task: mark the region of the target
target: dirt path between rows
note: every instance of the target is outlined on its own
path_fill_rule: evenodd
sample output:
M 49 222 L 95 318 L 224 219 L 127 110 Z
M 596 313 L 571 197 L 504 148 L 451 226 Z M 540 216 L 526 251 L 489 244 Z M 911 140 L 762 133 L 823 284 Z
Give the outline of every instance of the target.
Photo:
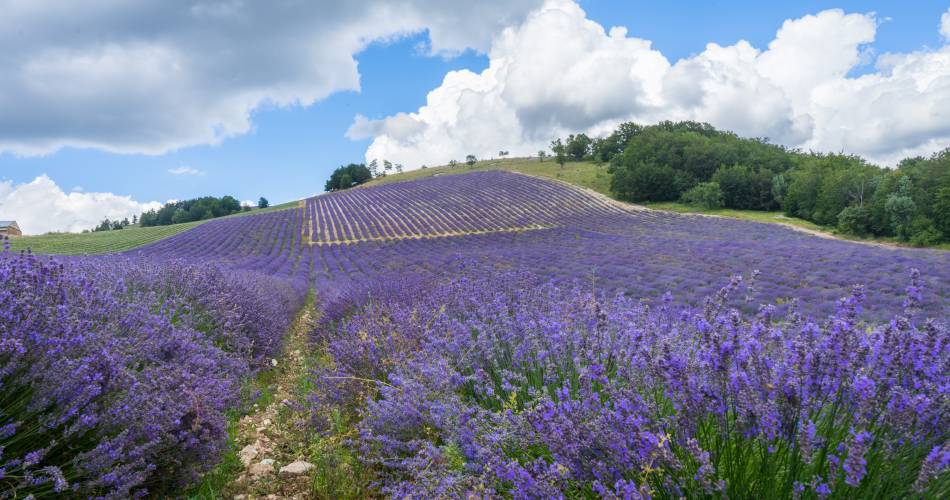
M 239 420 L 235 440 L 244 469 L 233 482 L 224 489 L 222 498 L 245 499 L 297 499 L 312 498 L 311 491 L 316 468 L 306 460 L 307 430 L 307 417 L 305 381 L 309 375 L 308 356 L 308 335 L 316 319 L 312 294 L 289 329 L 283 356 L 272 362 L 273 367 L 263 381 L 262 394 L 249 414 Z

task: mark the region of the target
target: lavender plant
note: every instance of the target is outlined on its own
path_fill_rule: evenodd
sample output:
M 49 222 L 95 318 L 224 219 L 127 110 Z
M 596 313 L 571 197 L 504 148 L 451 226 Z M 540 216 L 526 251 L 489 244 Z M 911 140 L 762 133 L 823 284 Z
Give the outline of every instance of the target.
M 217 463 L 224 440 L 224 414 L 236 406 L 241 382 L 278 351 L 286 325 L 310 288 L 315 288 L 324 314 L 314 340 L 334 362 L 314 375 L 314 428 L 351 425 L 360 432 L 354 449 L 383 479 L 381 491 L 394 496 L 815 497 L 950 495 L 947 476 L 948 308 L 950 304 L 950 253 L 887 249 L 811 237 L 779 226 L 624 208 L 561 184 L 500 172 L 480 172 L 319 196 L 294 209 L 210 222 L 145 247 L 115 255 L 50 259 L 5 253 L 0 261 L 0 496 L 139 496 L 174 491 Z M 732 272 L 758 267 L 754 287 L 737 279 L 720 289 Z M 909 268 L 920 269 L 908 290 L 901 289 Z
M 30 255 L 2 253 L 0 261 L 0 497 L 75 495 L 126 498 L 183 487 L 216 463 L 226 439 L 225 412 L 237 405 L 241 383 L 265 357 L 275 355 L 279 338 L 297 304 L 291 291 L 282 294 L 274 281 L 266 277 L 226 277 L 216 268 L 95 259 L 64 262 Z
M 317 426 L 325 405 L 349 404 L 360 417 L 358 447 L 363 459 L 383 471 L 386 495 L 419 497 L 483 495 L 522 498 L 570 496 L 637 497 L 725 496 L 750 498 L 942 496 L 950 492 L 947 466 L 949 354 L 947 324 L 915 316 L 920 302 L 919 276 L 914 272 L 905 309 L 880 327 L 860 319 L 865 293 L 857 286 L 825 321 L 809 321 L 794 308 L 781 318 L 772 305 L 760 306 L 756 314 L 745 314 L 728 304 L 742 284 L 738 277 L 699 307 L 678 307 L 669 296 L 656 305 L 618 295 L 609 297 L 582 287 L 561 288 L 530 275 L 468 275 L 450 282 L 396 289 L 366 302 L 359 312 L 319 331 L 335 361 L 333 367 L 313 374 L 319 389 L 313 399 Z

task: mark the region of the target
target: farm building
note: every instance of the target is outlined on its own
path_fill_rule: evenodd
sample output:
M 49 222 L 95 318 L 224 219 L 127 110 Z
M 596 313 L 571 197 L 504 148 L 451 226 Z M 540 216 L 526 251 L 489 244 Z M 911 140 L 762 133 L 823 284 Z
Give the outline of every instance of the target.
M 0 221 L 0 236 L 21 236 L 22 232 L 18 225 L 16 221 Z

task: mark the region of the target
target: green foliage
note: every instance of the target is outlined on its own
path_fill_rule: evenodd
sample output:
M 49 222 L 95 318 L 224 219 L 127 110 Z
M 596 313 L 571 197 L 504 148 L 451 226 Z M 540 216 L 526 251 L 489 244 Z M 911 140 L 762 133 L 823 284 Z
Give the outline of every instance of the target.
M 703 182 L 695 186 L 684 193 L 682 197 L 682 202 L 688 205 L 708 210 L 715 210 L 723 207 L 723 193 L 718 183 L 714 182 Z
M 650 201 L 672 201 L 678 199 L 682 191 L 681 187 L 681 181 L 674 169 L 668 165 L 647 163 L 642 163 L 620 170 L 614 171 L 611 187 L 620 199 L 637 202 Z
M 787 176 L 788 186 L 783 201 L 783 207 L 788 215 L 795 216 L 823 225 L 835 225 L 842 210 L 850 205 L 863 206 L 871 200 L 880 181 L 882 173 L 879 168 L 868 164 L 862 159 L 856 156 L 811 154 L 802 156 L 800 164 Z
M 741 165 L 736 165 L 729 167 L 720 167 L 713 176 L 713 181 L 719 185 L 723 195 L 724 207 L 736 209 L 769 210 L 775 208 L 776 203 L 772 195 L 772 172 L 765 170 L 757 171 L 747 166 Z
M 574 161 L 583 161 L 590 155 L 593 142 L 587 135 L 582 133 L 575 135 L 570 135 L 567 140 L 565 146 L 565 151 L 568 157 Z
M 210 196 L 168 203 L 158 210 L 151 210 L 142 214 L 139 221 L 140 226 L 145 227 L 159 226 L 199 221 L 234 214 L 243 210 L 238 200 L 231 196 L 226 196 L 219 198 Z
M 131 224 L 128 218 L 121 220 L 112 220 L 105 218 L 100 224 L 95 227 L 90 231 L 97 232 L 119 230 L 123 229 L 127 227 Z M 132 219 L 137 219 L 134 215 Z
M 474 166 L 477 162 L 477 160 L 476 156 L 472 154 L 468 154 L 466 157 L 466 164 L 470 166 Z
M 950 239 L 950 186 L 936 190 L 934 202 L 932 208 L 932 216 L 937 229 L 943 234 L 946 239 Z
M 898 182 L 897 191 L 887 197 L 885 204 L 885 212 L 893 230 L 898 237 L 904 241 L 908 241 L 913 233 L 911 223 L 917 214 L 917 206 L 911 195 L 913 187 L 909 177 L 902 176 Z
M 937 244 L 943 239 L 943 235 L 936 227 L 933 221 L 927 217 L 919 214 L 910 224 L 910 231 L 909 240 L 912 245 L 920 247 L 931 246 Z
M 867 207 L 849 206 L 844 209 L 839 213 L 837 226 L 839 231 L 843 233 L 861 236 L 865 236 L 871 232 L 871 212 Z
M 563 167 L 567 160 L 566 148 L 561 139 L 557 138 L 551 142 L 551 149 L 555 155 L 555 159 L 558 164 Z
M 268 200 L 264 197 L 260 197 L 257 204 L 258 208 L 266 208 L 270 206 L 270 204 Z
M 325 191 L 336 191 L 349 188 L 370 181 L 373 176 L 369 168 L 362 164 L 349 163 L 351 164 L 337 168 L 331 175 L 330 179 L 326 182 Z M 385 171 L 392 170 L 392 164 L 384 159 Z
M 743 139 L 732 133 L 718 130 L 707 124 L 694 122 L 662 122 L 656 125 L 644 127 L 627 126 L 625 130 L 618 129 L 614 134 L 627 139 L 622 154 L 611 157 L 611 171 L 614 175 L 612 190 L 619 198 L 632 200 L 627 193 L 639 193 L 645 191 L 630 184 L 642 176 L 633 172 L 641 170 L 647 165 L 657 167 L 663 166 L 671 168 L 677 181 L 675 194 L 661 193 L 665 198 L 650 198 L 636 201 L 659 201 L 677 199 L 681 193 L 698 183 L 712 180 L 716 171 L 725 165 L 748 165 L 756 173 L 783 173 L 795 165 L 795 156 L 782 147 L 770 144 L 761 139 Z M 768 207 L 774 205 L 770 183 L 766 201 L 756 200 L 751 204 Z M 726 186 L 721 186 L 727 197 L 727 207 L 729 202 Z
M 637 124 L 630 122 L 620 123 L 617 129 L 605 138 L 594 140 L 591 147 L 591 154 L 595 162 L 602 163 L 609 163 L 613 158 L 622 153 L 629 141 L 636 135 L 643 131 L 643 127 Z
M 778 204 L 782 204 L 788 189 L 788 185 L 785 176 L 782 174 L 778 174 L 772 177 L 772 186 L 771 191 L 772 197 Z

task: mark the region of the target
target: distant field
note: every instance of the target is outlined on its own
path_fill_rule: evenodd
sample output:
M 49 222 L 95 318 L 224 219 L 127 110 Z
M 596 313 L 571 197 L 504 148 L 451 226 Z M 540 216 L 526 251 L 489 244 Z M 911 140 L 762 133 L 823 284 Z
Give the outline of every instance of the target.
M 11 238 L 11 250 L 16 251 L 31 249 L 32 252 L 40 254 L 63 254 L 86 255 L 122 252 L 149 244 L 191 229 L 209 220 L 163 226 L 144 227 L 131 227 L 121 230 L 84 233 L 71 233 L 51 234 Z M 295 207 L 299 203 L 295 201 L 263 209 L 257 209 L 228 216 L 223 218 L 239 217 L 276 211 Z
M 512 171 L 544 178 L 556 179 L 587 188 L 608 196 L 610 195 L 610 175 L 607 171 L 607 165 L 599 165 L 589 162 L 570 162 L 561 167 L 551 159 L 546 159 L 543 163 L 535 159 L 516 158 L 512 159 L 479 161 L 473 166 L 469 166 L 463 163 L 455 166 L 441 166 L 407 172 L 374 179 L 365 185 L 372 186 L 418 179 L 439 175 L 465 173 L 474 171 L 497 170 Z
M 442 166 L 392 175 L 375 179 L 365 185 L 372 186 L 414 180 L 438 175 L 457 174 L 475 171 L 494 170 L 502 170 L 522 173 L 539 177 L 559 180 L 590 189 L 604 195 L 613 197 L 610 191 L 610 175 L 607 171 L 607 165 L 600 165 L 590 162 L 568 162 L 562 168 L 550 158 L 541 163 L 536 159 L 515 159 L 479 161 L 473 167 L 462 163 L 454 167 Z M 649 203 L 643 205 L 651 209 L 682 213 L 697 213 L 727 217 L 758 222 L 779 223 L 832 234 L 829 229 L 799 218 L 789 217 L 780 212 L 770 212 L 724 209 L 708 211 L 673 202 Z

